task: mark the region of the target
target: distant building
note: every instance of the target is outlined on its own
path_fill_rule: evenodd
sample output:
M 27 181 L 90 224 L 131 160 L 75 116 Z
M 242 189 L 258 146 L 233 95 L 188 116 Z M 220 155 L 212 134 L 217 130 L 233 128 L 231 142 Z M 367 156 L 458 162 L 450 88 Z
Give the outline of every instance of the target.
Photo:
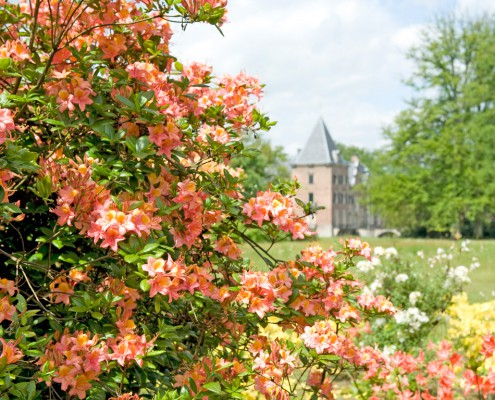
M 340 154 L 323 120 L 320 119 L 311 133 L 305 146 L 297 155 L 292 163 L 292 175 L 296 176 L 301 186 L 298 193 L 298 197 L 305 202 L 311 202 L 318 206 L 322 206 L 326 208 L 318 211 L 309 224 L 321 237 L 335 236 L 341 234 L 358 234 L 364 236 L 379 236 L 382 232 L 379 219 L 369 213 L 368 206 L 355 188 L 358 183 L 365 182 L 370 172 L 359 160 L 358 156 L 353 156 L 350 161 L 344 160 Z

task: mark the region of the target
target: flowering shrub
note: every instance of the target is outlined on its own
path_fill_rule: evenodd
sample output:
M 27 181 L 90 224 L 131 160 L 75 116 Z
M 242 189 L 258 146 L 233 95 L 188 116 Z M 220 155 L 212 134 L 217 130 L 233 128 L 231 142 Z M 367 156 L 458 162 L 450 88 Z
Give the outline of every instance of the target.
M 481 303 L 469 304 L 465 292 L 454 297 L 451 306 L 446 310 L 449 317 L 448 340 L 455 344 L 455 348 L 462 352 L 467 359 L 470 365 L 476 365 L 478 357 L 482 349 L 483 341 L 483 336 L 479 332 L 495 332 L 495 301 Z
M 476 362 L 474 366 L 469 364 L 464 357 L 453 348 L 452 344 L 445 340 L 438 344 L 430 343 L 425 351 L 419 350 L 414 354 L 398 351 L 388 356 L 384 356 L 384 367 L 373 374 L 366 374 L 362 379 L 356 381 L 357 391 L 357 397 L 364 399 L 422 399 L 429 400 L 474 398 L 487 399 L 495 392 L 495 369 L 486 366 L 493 364 L 495 341 L 493 334 L 487 334 L 483 337 L 481 351 L 476 356 Z
M 338 250 L 309 246 L 296 260 L 279 261 L 245 232 L 258 230 L 273 241 L 289 236 L 298 240 L 312 235 L 303 219 L 312 210 L 294 198 L 296 183 L 284 183 L 252 198 L 243 198 L 238 171 L 229 167 L 230 159 L 243 156 L 242 135 L 270 128 L 271 122 L 256 108 L 263 89 L 257 80 L 243 73 L 216 78 L 211 67 L 197 63 L 183 65 L 170 53 L 171 25 L 206 22 L 220 27 L 226 17 L 226 0 L 82 0 L 61 2 L 57 0 L 0 1 L 0 222 L 0 256 L 4 266 L 0 275 L 0 398 L 183 399 L 242 399 L 248 387 L 270 399 L 288 399 L 310 393 L 315 398 L 332 398 L 332 379 L 342 371 L 359 368 L 373 374 L 383 366 L 384 359 L 374 347 L 356 345 L 349 329 L 377 315 L 393 314 L 394 306 L 383 296 L 364 292 L 352 269 L 357 260 L 371 257 L 370 246 L 356 239 L 347 240 Z M 239 244 L 246 241 L 266 260 L 267 271 L 244 258 Z M 263 329 L 275 320 L 277 325 L 292 330 L 295 337 L 269 340 Z
M 475 258 L 469 267 L 457 265 L 455 256 L 457 251 L 468 252 L 467 242 L 463 242 L 458 250 L 454 247 L 446 251 L 440 248 L 434 256 L 427 258 L 420 252 L 415 259 L 402 259 L 395 248 L 375 248 L 373 259 L 358 261 L 357 267 L 366 283 L 364 289 L 365 293 L 370 293 L 376 296 L 381 295 L 388 297 L 397 309 L 394 317 L 389 319 L 381 318 L 372 322 L 368 330 L 358 339 L 369 344 L 377 343 L 387 354 L 398 350 L 413 350 L 419 347 L 424 347 L 431 338 L 430 334 L 437 325 L 446 323 L 446 311 L 453 300 L 453 296 L 460 293 L 464 284 L 469 282 L 468 270 L 476 268 L 478 264 Z

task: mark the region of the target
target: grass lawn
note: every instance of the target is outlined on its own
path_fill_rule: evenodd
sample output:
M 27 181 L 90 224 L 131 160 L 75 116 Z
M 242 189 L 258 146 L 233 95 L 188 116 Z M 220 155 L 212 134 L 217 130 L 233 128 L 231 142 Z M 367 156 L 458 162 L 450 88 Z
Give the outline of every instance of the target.
M 464 265 L 468 267 L 471 263 L 472 257 L 476 257 L 481 264 L 480 268 L 470 272 L 471 283 L 465 287 L 471 303 L 495 299 L 495 240 L 474 240 L 469 243 L 470 252 L 461 254 L 453 260 L 453 266 Z M 419 250 L 423 251 L 426 257 L 434 255 L 439 247 L 447 249 L 455 243 L 460 249 L 460 242 L 455 242 L 451 240 L 435 239 L 369 238 L 363 238 L 364 241 L 368 241 L 372 247 L 395 247 L 401 256 L 414 256 Z M 292 259 L 303 249 L 312 243 L 317 243 L 312 241 L 286 241 L 274 245 L 270 252 L 276 258 L 282 260 Z M 255 268 L 266 269 L 265 263 L 251 248 L 244 246 L 246 257 L 251 259 Z M 324 249 L 329 247 L 338 245 L 340 238 L 322 238 L 318 242 Z M 261 243 L 262 247 L 267 248 L 269 244 Z

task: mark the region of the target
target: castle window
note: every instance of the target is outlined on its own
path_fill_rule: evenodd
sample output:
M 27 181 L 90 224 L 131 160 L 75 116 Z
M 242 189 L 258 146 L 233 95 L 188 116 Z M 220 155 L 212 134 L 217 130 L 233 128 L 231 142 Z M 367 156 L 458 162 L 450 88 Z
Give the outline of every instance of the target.
M 341 203 L 339 204 L 343 203 L 343 201 L 344 197 L 342 193 L 339 193 L 338 196 L 338 203 Z
M 339 175 L 338 178 L 338 182 L 339 184 L 343 184 L 344 180 L 344 176 L 343 175 Z
M 314 196 L 312 192 L 309 192 L 309 196 L 307 197 L 309 197 L 308 201 L 311 202 L 315 201 L 314 200 Z
M 310 173 L 308 177 L 308 182 L 309 184 L 313 184 L 314 182 L 314 177 L 312 173 Z
M 335 185 L 337 181 L 337 177 L 334 173 L 333 178 L 333 184 Z
M 336 192 L 333 192 L 333 204 L 336 204 L 337 202 L 337 196 Z

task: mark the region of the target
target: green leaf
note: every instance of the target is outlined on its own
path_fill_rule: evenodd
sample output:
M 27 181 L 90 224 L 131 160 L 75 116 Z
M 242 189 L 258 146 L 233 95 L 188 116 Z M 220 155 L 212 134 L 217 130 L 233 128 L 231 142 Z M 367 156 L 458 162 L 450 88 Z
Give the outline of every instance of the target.
M 146 279 L 144 279 L 140 281 L 140 289 L 144 292 L 148 292 L 150 290 L 151 286 L 148 282 L 148 280 Z
M 117 95 L 116 98 L 122 103 L 128 107 L 132 109 L 135 109 L 135 104 L 129 99 L 120 95 Z
M 16 297 L 17 302 L 16 307 L 19 312 L 23 313 L 27 308 L 27 303 L 25 298 L 20 294 L 19 293 Z
M 222 389 L 220 384 L 216 382 L 211 382 L 204 384 L 202 387 L 207 390 L 211 392 L 219 395 L 223 393 Z
M 140 256 L 137 254 L 128 254 L 124 256 L 124 261 L 131 264 L 135 263 L 140 260 Z
M 1 207 L 12 213 L 18 213 L 16 214 L 22 213 L 22 211 L 19 207 L 14 204 L 10 203 L 2 203 L 4 204 L 0 204 L 0 208 Z
M 156 249 L 160 246 L 160 244 L 156 242 L 152 243 L 147 243 L 141 251 L 139 251 L 139 254 L 143 254 L 148 253 Z
M 9 58 L 0 58 L 0 70 L 7 70 L 12 64 L 12 60 Z
M 103 314 L 99 312 L 93 311 L 95 312 L 91 312 L 91 316 L 96 319 L 99 320 L 103 318 Z

